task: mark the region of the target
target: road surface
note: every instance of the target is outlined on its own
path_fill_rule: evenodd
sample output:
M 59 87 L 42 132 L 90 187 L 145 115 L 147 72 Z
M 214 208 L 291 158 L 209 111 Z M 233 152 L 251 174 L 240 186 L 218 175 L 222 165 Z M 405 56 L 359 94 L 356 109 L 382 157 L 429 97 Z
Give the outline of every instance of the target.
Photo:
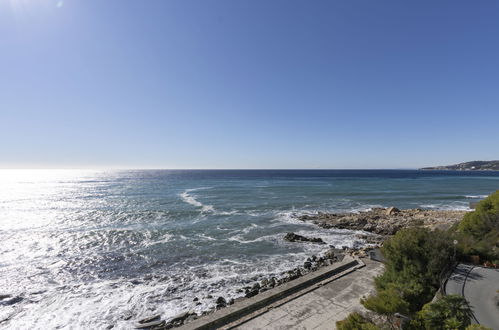
M 475 318 L 472 323 L 477 323 L 486 326 L 495 330 L 499 330 L 499 269 L 489 269 L 477 266 L 459 264 L 450 277 L 445 288 L 446 294 L 458 294 L 464 296 L 473 310 Z

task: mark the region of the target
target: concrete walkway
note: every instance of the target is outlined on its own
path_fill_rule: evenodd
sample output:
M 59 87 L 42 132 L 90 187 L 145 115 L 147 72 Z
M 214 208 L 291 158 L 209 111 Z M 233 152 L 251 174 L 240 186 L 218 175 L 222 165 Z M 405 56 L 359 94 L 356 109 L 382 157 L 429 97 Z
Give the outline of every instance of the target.
M 363 310 L 363 306 L 360 303 L 360 298 L 374 292 L 374 277 L 381 274 L 383 270 L 383 264 L 373 261 L 367 259 L 363 259 L 366 266 L 355 271 L 345 276 L 328 283 L 314 290 L 289 301 L 239 325 L 233 328 L 242 330 L 257 329 L 335 329 L 335 322 L 341 320 L 354 311 Z

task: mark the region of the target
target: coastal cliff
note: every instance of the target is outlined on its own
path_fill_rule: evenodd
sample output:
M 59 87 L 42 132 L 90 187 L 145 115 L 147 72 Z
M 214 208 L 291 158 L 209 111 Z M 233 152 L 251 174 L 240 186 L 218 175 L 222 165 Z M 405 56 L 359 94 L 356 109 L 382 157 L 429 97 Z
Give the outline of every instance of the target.
M 421 170 L 451 170 L 474 171 L 485 171 L 483 170 L 492 171 L 499 171 L 499 160 L 495 160 L 493 161 L 473 161 L 456 164 L 452 165 L 442 166 L 429 167 L 421 168 Z

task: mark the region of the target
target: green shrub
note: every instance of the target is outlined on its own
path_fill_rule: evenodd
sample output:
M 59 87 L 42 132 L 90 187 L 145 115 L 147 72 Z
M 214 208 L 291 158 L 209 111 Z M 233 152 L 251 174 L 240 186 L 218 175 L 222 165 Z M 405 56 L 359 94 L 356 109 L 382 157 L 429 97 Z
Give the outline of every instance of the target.
M 466 214 L 461 222 L 452 228 L 451 231 L 459 243 L 458 246 L 461 254 L 466 255 L 478 255 L 484 259 L 491 260 L 499 259 L 499 191 L 497 191 L 477 204 L 475 211 Z
M 366 308 L 375 312 L 379 314 L 387 316 L 392 315 L 396 313 L 400 313 L 405 315 L 409 313 L 409 303 L 403 298 L 404 294 L 403 290 L 399 287 L 392 283 L 389 288 L 383 289 L 377 292 L 377 295 L 369 297 L 366 299 L 360 301 Z
M 449 295 L 435 302 L 424 305 L 421 311 L 417 313 L 416 317 L 411 323 L 411 328 L 415 329 L 438 330 L 465 330 L 471 323 L 472 311 L 468 306 L 465 299 L 461 296 L 457 295 Z
M 490 328 L 486 327 L 482 325 L 474 324 L 470 325 L 465 329 L 468 330 L 493 330 Z
M 336 322 L 336 326 L 338 330 L 379 330 L 380 328 L 358 313 L 351 313 L 347 318 L 341 321 Z
M 377 295 L 363 301 L 364 307 L 384 315 L 392 314 L 396 312 L 403 314 L 411 314 L 417 312 L 426 303 L 432 299 L 440 284 L 440 274 L 452 261 L 453 248 L 450 237 L 442 231 L 431 231 L 425 228 L 411 228 L 402 230 L 385 242 L 382 252 L 386 260 L 385 271 L 381 276 L 375 279 Z

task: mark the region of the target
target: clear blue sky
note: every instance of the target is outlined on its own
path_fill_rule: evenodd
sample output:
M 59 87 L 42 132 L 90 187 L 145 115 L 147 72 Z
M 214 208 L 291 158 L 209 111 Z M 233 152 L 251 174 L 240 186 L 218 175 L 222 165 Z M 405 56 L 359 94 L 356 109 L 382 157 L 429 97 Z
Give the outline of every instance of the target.
M 0 167 L 248 168 L 409 168 L 479 159 L 499 159 L 499 0 L 443 1 L 327 0 L 323 1 L 229 0 L 220 1 L 198 0 L 0 0 Z

